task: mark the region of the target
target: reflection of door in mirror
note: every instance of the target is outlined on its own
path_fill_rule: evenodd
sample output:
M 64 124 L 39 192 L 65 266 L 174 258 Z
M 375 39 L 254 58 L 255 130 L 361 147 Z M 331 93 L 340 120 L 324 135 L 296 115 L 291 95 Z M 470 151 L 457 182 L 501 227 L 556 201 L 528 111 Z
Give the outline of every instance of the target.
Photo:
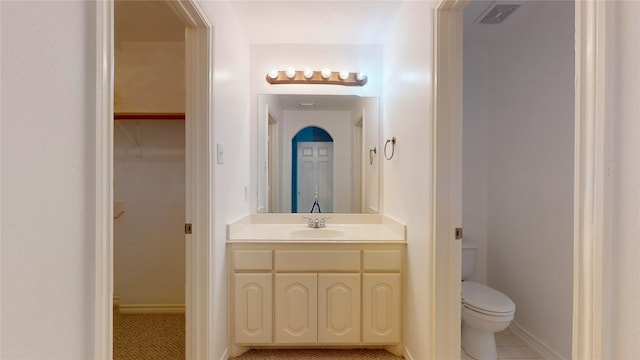
M 292 160 L 291 164 L 292 186 L 291 206 L 292 212 L 311 212 L 317 197 L 319 208 L 322 212 L 333 212 L 333 139 L 329 133 L 320 127 L 309 126 L 299 130 L 292 139 Z
M 297 212 L 333 212 L 333 142 L 299 142 L 297 152 L 297 185 L 298 189 L 297 204 L 293 204 L 292 208 L 297 210 Z M 317 200 L 317 204 L 313 203 Z
M 353 182 L 352 197 L 353 211 L 357 213 L 363 212 L 364 205 L 363 204 L 363 195 L 365 183 L 363 177 L 363 157 L 364 151 L 363 146 L 363 117 L 361 116 L 354 125 L 354 133 L 353 148 L 352 152 L 353 156 L 352 162 L 354 166 L 352 167 L 353 175 Z
M 268 113 L 268 118 L 267 153 L 267 166 L 265 166 L 267 172 L 266 176 L 268 193 L 268 201 L 267 205 L 268 211 L 272 213 L 280 211 L 277 200 L 279 195 L 279 184 L 278 159 L 279 155 L 277 122 L 271 113 Z

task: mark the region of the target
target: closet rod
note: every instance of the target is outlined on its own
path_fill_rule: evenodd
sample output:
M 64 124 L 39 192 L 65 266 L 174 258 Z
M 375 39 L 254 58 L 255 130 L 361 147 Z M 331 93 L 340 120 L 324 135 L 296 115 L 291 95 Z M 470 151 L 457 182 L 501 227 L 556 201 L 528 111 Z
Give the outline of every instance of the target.
M 114 113 L 114 120 L 185 120 L 185 113 Z

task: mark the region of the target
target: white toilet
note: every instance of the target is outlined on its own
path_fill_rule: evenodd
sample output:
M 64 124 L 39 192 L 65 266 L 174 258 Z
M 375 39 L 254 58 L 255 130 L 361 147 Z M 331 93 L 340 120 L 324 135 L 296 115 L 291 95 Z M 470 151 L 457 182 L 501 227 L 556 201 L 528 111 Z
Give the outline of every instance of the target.
M 478 360 L 497 360 L 497 353 L 494 334 L 507 328 L 514 317 L 515 305 L 511 299 L 498 291 L 480 283 L 465 281 L 473 274 L 477 249 L 477 245 L 469 241 L 462 240 L 462 290 L 461 309 L 462 325 L 461 342 L 463 351 L 469 356 Z

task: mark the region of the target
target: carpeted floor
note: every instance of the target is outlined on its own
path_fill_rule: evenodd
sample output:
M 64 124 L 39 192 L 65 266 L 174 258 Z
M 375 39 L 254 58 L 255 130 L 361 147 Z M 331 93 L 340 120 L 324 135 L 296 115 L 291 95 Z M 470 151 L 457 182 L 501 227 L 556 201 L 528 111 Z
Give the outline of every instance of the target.
M 113 360 L 185 360 L 185 319 L 184 314 L 166 314 L 122 315 L 114 308 L 113 334 L 114 335 Z
M 184 314 L 175 315 L 167 314 L 122 315 L 114 308 L 113 320 L 114 336 L 113 360 L 185 360 L 185 321 Z M 263 350 L 252 350 L 238 357 L 233 358 L 233 360 L 395 360 L 404 359 L 383 350 L 337 350 L 325 349 L 321 350 L 311 349 L 290 350 L 286 349 L 267 349 Z
M 384 350 L 332 350 L 328 349 L 318 350 L 311 349 L 291 350 L 276 349 L 270 350 L 253 350 L 231 359 L 234 360 L 323 360 L 399 360 L 404 358 L 394 355 Z

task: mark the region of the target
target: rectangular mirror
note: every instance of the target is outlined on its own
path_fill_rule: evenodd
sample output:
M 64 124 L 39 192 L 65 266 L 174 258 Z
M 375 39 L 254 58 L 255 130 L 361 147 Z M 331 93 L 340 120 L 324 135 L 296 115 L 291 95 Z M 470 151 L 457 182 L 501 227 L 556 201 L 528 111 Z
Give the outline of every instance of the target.
M 351 95 L 307 95 L 275 94 L 258 96 L 257 165 L 257 211 L 275 213 L 303 213 L 318 212 L 318 208 L 323 213 L 375 213 L 379 212 L 380 122 L 379 98 L 373 97 L 362 97 Z

